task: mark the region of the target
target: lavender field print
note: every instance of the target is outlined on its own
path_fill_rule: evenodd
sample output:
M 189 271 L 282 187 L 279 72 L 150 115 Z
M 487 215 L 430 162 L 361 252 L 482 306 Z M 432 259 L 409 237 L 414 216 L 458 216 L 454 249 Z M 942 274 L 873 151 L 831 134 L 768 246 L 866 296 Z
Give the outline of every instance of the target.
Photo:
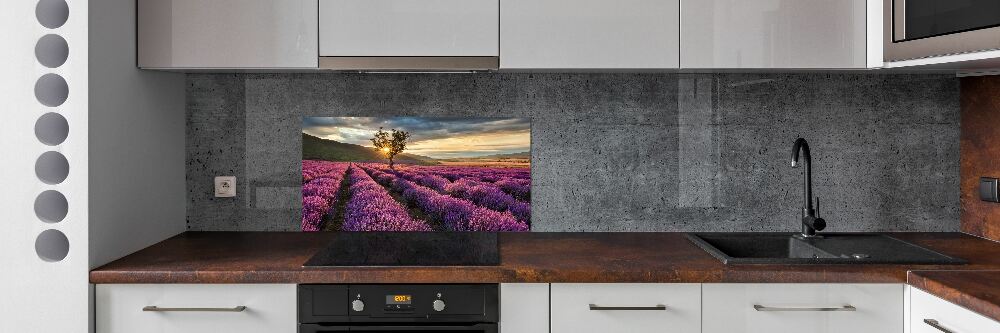
M 308 117 L 303 119 L 302 148 L 302 231 L 528 231 L 531 225 L 530 122 L 529 118 L 359 117 Z

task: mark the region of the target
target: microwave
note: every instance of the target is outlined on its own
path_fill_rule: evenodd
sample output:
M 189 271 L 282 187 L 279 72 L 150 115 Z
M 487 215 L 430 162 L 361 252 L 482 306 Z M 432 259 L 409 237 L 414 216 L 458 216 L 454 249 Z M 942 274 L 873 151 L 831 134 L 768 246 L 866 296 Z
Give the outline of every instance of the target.
M 1000 0 L 883 0 L 884 30 L 884 60 L 890 62 L 1000 49 Z

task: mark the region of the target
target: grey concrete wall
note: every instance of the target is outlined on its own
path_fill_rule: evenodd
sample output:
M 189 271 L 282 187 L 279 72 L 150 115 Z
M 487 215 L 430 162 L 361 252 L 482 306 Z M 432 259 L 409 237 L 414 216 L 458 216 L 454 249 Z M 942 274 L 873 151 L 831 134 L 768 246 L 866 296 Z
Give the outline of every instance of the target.
M 959 229 L 959 82 L 955 77 L 928 75 L 810 74 L 210 74 L 195 74 L 187 77 L 187 144 L 188 226 L 191 230 L 297 230 L 300 219 L 300 129 L 303 116 L 495 116 L 532 118 L 533 188 L 533 231 L 796 231 L 802 202 L 801 169 L 790 168 L 791 143 L 799 136 L 809 139 L 812 147 L 815 194 L 822 199 L 821 215 L 829 221 L 829 231 L 954 231 Z M 219 175 L 237 175 L 238 197 L 213 199 L 212 178 Z

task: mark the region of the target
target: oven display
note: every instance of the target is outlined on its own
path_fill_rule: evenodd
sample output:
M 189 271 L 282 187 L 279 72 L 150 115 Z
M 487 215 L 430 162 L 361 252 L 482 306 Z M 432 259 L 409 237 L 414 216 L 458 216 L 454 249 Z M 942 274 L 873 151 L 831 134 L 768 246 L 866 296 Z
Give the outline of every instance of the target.
M 386 295 L 386 305 L 408 305 L 412 304 L 412 295 Z

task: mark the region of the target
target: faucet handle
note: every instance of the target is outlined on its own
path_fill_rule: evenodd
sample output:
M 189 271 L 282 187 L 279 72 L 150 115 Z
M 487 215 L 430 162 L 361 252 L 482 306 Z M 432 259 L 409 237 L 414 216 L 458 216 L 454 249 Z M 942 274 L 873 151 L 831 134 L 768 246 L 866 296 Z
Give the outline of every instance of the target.
M 816 198 L 816 206 L 815 213 L 816 217 L 813 221 L 813 228 L 818 231 L 825 229 L 826 225 L 826 223 L 825 219 L 821 218 L 819 209 L 820 205 L 820 201 L 818 195 Z
M 820 200 L 818 196 L 816 196 L 815 199 L 815 213 L 816 217 L 820 217 Z

